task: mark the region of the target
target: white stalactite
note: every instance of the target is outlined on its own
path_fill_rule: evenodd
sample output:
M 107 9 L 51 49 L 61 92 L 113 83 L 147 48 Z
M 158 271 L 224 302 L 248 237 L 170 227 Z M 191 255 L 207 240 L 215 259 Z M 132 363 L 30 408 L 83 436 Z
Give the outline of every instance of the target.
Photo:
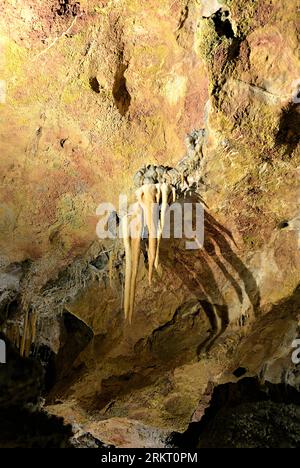
M 166 183 L 161 184 L 145 184 L 136 191 L 137 202 L 133 207 L 131 212 L 126 214 L 122 219 L 122 230 L 125 252 L 125 279 L 124 302 L 124 308 L 125 318 L 131 323 L 134 310 L 134 306 L 136 286 L 140 255 L 140 250 L 141 238 L 144 224 L 148 227 L 148 263 L 149 267 L 148 276 L 149 285 L 151 285 L 153 272 L 153 268 L 157 269 L 159 262 L 159 251 L 160 243 L 165 223 L 165 217 L 170 195 L 171 193 L 174 202 L 176 198 L 176 193 L 175 188 Z M 160 216 L 157 216 L 160 202 L 161 203 Z

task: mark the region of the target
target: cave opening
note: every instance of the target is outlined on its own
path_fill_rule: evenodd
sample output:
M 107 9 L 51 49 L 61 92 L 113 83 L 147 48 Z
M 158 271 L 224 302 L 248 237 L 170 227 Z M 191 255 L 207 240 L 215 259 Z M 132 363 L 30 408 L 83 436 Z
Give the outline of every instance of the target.
M 99 94 L 101 90 L 101 87 L 99 82 L 96 76 L 89 78 L 89 83 L 92 90 L 97 94 Z

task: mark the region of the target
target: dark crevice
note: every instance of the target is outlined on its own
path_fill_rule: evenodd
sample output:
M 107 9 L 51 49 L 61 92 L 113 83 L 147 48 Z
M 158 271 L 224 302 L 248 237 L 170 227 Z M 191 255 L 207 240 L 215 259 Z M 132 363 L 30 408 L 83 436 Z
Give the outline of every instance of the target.
M 56 356 L 54 352 L 46 345 L 41 345 L 35 348 L 32 356 L 36 362 L 40 363 L 43 369 L 44 373 L 44 379 L 43 386 L 42 390 L 43 394 L 47 394 L 55 384 L 57 375 L 56 370 L 56 363 L 55 365 Z
M 1 325 L 6 321 L 9 319 L 11 320 L 12 319 L 16 316 L 19 311 L 20 302 L 19 297 L 12 294 L 11 296 L 6 299 L 8 300 L 3 302 L 5 303 L 1 303 L 0 310 L 0 323 Z
M 66 142 L 68 139 L 69 138 L 64 138 L 60 140 L 60 144 L 61 148 L 64 148 L 64 146 Z
M 283 111 L 280 118 L 279 128 L 278 132 L 276 136 L 276 144 L 282 146 L 282 145 L 286 146 L 287 150 L 287 154 L 291 155 L 296 148 L 300 140 L 300 104 L 291 102 Z
M 244 368 L 244 367 L 240 367 L 236 369 L 233 373 L 234 376 L 238 378 L 246 374 L 247 373 L 247 369 Z
M 176 33 L 176 39 L 178 40 L 180 36 L 181 31 L 184 27 L 187 20 L 189 16 L 189 8 L 188 4 L 187 4 L 182 11 L 181 14 L 177 28 Z
M 129 109 L 131 101 L 131 97 L 128 91 L 126 82 L 125 73 L 129 65 L 124 64 L 120 64 L 115 74 L 113 89 L 112 94 L 113 92 L 113 97 L 117 108 L 118 108 L 120 114 L 123 116 L 126 114 Z
M 89 326 L 77 317 L 65 310 L 63 314 L 61 337 L 62 345 L 57 357 L 57 371 L 59 378 L 68 375 L 73 363 L 77 357 L 86 347 L 93 338 L 93 332 Z
M 52 371 L 51 375 L 52 379 L 48 386 L 48 393 L 51 389 L 51 393 L 48 397 L 48 402 L 52 402 L 55 400 L 54 396 L 61 388 L 68 387 L 73 378 L 74 373 L 79 373 L 80 367 L 76 367 L 75 364 L 76 359 L 79 355 L 88 345 L 91 341 L 94 335 L 90 327 L 76 316 L 65 310 L 63 313 L 61 323 L 61 332 L 60 337 L 61 345 L 58 353 L 55 357 L 50 370 Z
M 283 221 L 278 224 L 278 228 L 281 229 L 287 228 L 289 226 L 289 222 L 285 220 Z
M 7 364 L 0 366 L 0 448 L 60 448 L 71 447 L 70 440 L 72 433 L 71 426 L 65 426 L 63 420 L 54 416 L 50 416 L 40 409 L 40 399 L 44 381 L 43 370 L 40 364 L 32 359 L 22 358 L 14 347 L 4 335 L 0 333 L 0 338 L 4 340 L 7 346 Z
M 94 260 L 90 262 L 90 264 L 99 270 L 103 270 L 107 265 L 109 261 L 109 257 L 107 253 L 105 252 L 101 252 L 101 254 L 94 259 Z
M 214 55 L 213 68 L 217 67 L 214 72 L 216 75 L 212 92 L 217 104 L 219 103 L 219 95 L 221 90 L 227 81 L 235 66 L 237 60 L 240 56 L 241 52 L 241 45 L 245 38 L 240 35 L 235 35 L 230 18 L 230 11 L 221 9 L 214 14 L 209 19 L 213 21 L 215 30 L 219 38 L 219 45 Z M 225 38 L 230 40 L 226 43 Z
M 229 39 L 231 38 L 235 38 L 235 35 L 229 17 L 229 12 L 221 9 L 211 16 L 212 21 L 213 20 L 215 27 L 215 29 L 219 37 L 223 37 L 224 36 Z
M 80 12 L 80 2 L 74 2 L 71 0 L 59 0 L 58 3 L 59 3 L 58 7 L 55 11 L 58 16 L 63 17 L 73 16 L 73 17 L 77 16 Z
M 91 88 L 95 93 L 99 94 L 101 90 L 101 87 L 98 81 L 97 77 L 92 77 L 89 79 L 89 83 Z

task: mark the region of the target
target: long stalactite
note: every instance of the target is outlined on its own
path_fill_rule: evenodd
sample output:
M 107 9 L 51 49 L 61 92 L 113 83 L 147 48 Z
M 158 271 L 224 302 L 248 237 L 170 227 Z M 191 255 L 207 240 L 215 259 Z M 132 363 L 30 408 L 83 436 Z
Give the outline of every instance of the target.
M 125 214 L 122 219 L 122 232 L 125 251 L 125 276 L 124 299 L 124 307 L 125 319 L 131 323 L 133 317 L 137 277 L 140 257 L 141 243 L 141 239 L 144 227 L 147 227 L 148 237 L 148 280 L 150 287 L 152 282 L 153 270 L 158 268 L 159 262 L 159 249 L 165 223 L 165 217 L 170 197 L 171 194 L 174 202 L 176 198 L 175 188 L 165 182 L 164 183 L 148 184 L 142 185 L 136 192 L 137 201 L 133 206 L 130 212 Z

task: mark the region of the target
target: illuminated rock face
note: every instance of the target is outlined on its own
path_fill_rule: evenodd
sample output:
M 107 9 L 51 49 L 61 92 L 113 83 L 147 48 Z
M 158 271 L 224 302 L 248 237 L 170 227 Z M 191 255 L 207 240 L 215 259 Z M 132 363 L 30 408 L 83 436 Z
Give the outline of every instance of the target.
M 9 1 L 1 9 L 0 32 L 1 44 L 0 79 L 6 80 L 6 104 L 1 105 L 1 233 L 1 251 L 11 261 L 27 258 L 38 259 L 48 252 L 60 262 L 82 252 L 95 235 L 96 218 L 95 209 L 101 201 L 116 202 L 120 193 L 125 193 L 130 189 L 132 174 L 145 163 L 159 162 L 169 164 L 180 159 L 184 151 L 184 136 L 192 129 L 203 125 L 204 105 L 207 99 L 207 75 L 203 62 L 194 49 L 194 33 L 199 13 L 199 7 L 191 5 L 186 14 L 184 2 L 168 1 L 158 7 L 156 1 L 121 1 L 113 2 L 85 1 L 62 8 L 57 0 L 47 1 L 30 0 L 19 11 L 15 1 Z
M 61 8 L 56 1 L 28 1 L 17 16 L 14 1 L 9 0 L 0 17 L 2 61 L 0 65 L 0 80 L 6 80 L 6 104 L 0 104 L 1 157 L 0 162 L 0 265 L 5 276 L 9 263 L 28 261 L 16 288 L 9 288 L 15 302 L 22 298 L 40 314 L 36 339 L 59 355 L 62 341 L 57 315 L 64 306 L 90 328 L 94 335 L 84 350 L 63 368 L 63 379 L 57 381 L 48 402 L 58 397 L 64 402 L 49 409 L 85 426 L 91 409 L 100 416 L 94 427 L 101 439 L 104 418 L 121 418 L 122 435 L 127 429 L 127 418 L 168 431 L 185 429 L 190 421 L 200 420 L 215 385 L 237 380 L 236 369 L 245 369 L 248 376 L 258 376 L 275 384 L 283 381 L 297 388 L 300 378 L 291 360 L 292 343 L 299 333 L 299 287 L 300 277 L 299 224 L 299 64 L 296 2 L 224 0 L 221 10 L 216 2 L 184 1 L 122 1 L 68 2 Z M 155 273 L 149 288 L 143 241 L 137 279 L 135 314 L 130 327 L 124 323 L 123 298 L 125 264 L 123 246 L 111 240 L 95 247 L 96 207 L 102 200 L 116 203 L 120 192 L 131 195 L 144 183 L 158 183 L 148 170 L 164 166 L 182 168 L 180 181 L 173 171 L 168 182 L 185 188 L 182 203 L 200 198 L 205 204 L 205 248 L 195 252 L 186 250 L 184 239 L 161 239 L 159 251 L 160 276 Z M 3 286 L 0 299 L 12 316 L 19 317 Z

